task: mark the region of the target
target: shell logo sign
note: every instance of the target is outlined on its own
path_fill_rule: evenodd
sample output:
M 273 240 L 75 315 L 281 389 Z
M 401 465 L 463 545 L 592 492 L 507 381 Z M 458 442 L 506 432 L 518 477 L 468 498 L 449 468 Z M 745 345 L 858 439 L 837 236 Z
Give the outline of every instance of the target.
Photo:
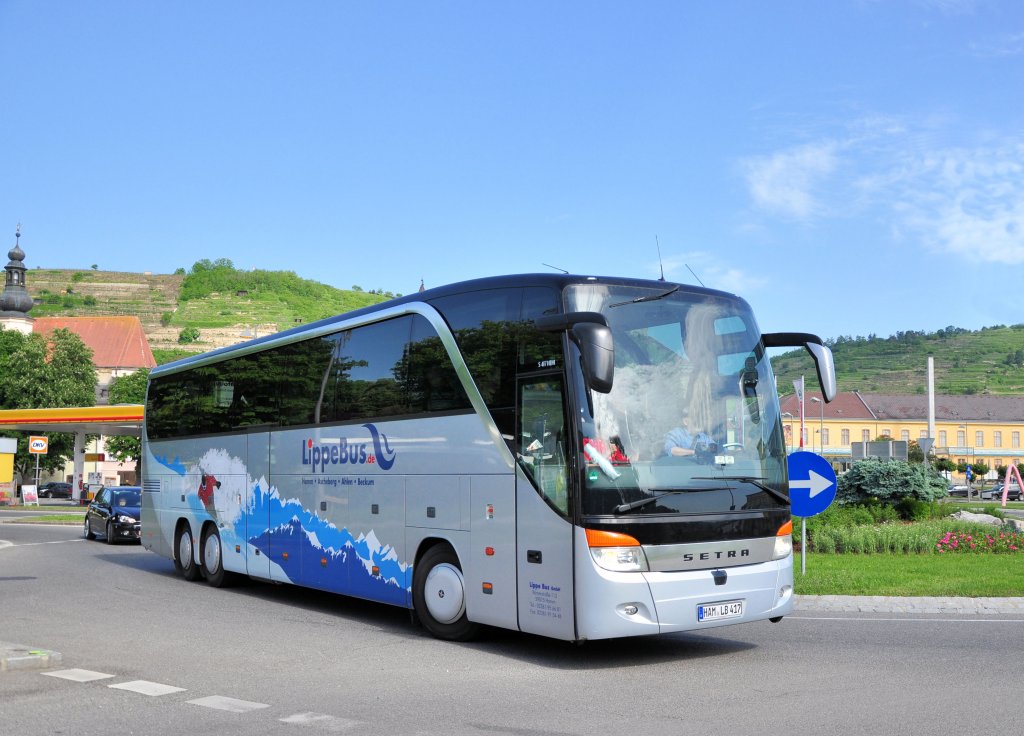
M 29 454 L 47 454 L 48 450 L 48 438 L 45 436 L 30 436 L 29 441 Z

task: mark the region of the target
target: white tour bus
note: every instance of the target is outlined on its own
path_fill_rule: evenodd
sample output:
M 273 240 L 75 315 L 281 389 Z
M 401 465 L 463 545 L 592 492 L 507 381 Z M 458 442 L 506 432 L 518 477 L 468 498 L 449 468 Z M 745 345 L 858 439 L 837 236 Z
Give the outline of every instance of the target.
M 484 279 L 437 288 L 159 367 L 150 374 L 143 439 L 142 535 L 145 547 L 172 560 L 183 577 L 222 587 L 237 575 L 295 584 L 411 608 L 431 635 L 463 641 L 485 624 L 574 641 L 692 630 L 765 619 L 777 621 L 793 607 L 793 561 L 785 445 L 776 389 L 765 348 L 803 345 L 814 359 L 826 400 L 836 393 L 832 354 L 816 336 L 803 333 L 760 334 L 747 302 L 727 293 L 658 281 L 545 274 Z

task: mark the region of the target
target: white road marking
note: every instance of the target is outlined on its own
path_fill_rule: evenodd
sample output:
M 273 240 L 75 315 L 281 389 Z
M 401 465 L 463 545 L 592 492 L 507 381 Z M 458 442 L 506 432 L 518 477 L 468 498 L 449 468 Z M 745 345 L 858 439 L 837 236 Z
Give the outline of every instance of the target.
M 160 696 L 178 692 L 182 692 L 187 689 L 148 681 L 142 680 L 138 680 L 108 686 L 109 688 L 125 690 L 138 693 L 149 696 Z
M 235 699 L 222 696 L 211 696 L 186 702 L 200 706 L 237 713 L 244 713 L 256 710 L 271 707 L 267 704 L 259 703 Z
M 313 712 L 305 712 L 292 715 L 278 720 L 281 722 L 294 725 L 311 726 L 323 731 L 336 732 L 346 731 L 361 725 L 359 721 L 335 717 L 330 715 Z
M 115 675 L 80 669 L 68 669 L 56 671 L 40 673 L 46 676 L 79 682 L 88 682 L 103 679 L 113 678 Z

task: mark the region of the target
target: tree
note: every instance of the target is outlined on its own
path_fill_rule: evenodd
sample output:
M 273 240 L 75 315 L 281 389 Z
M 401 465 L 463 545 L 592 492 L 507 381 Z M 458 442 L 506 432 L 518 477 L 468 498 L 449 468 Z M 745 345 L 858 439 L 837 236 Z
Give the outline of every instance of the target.
M 146 389 L 150 370 L 145 368 L 128 375 L 115 378 L 111 383 L 109 389 L 109 399 L 111 404 L 143 404 L 145 400 Z M 105 443 L 106 452 L 118 461 L 123 462 L 137 461 L 141 455 L 141 445 L 140 438 L 132 436 L 115 436 L 107 439 Z
M 77 335 L 65 329 L 58 329 L 46 336 L 38 334 L 23 335 L 12 331 L 0 331 L 0 408 L 18 409 L 93 406 L 95 402 L 96 373 L 92 360 L 92 352 Z M 73 436 L 65 433 L 49 434 L 49 452 L 39 458 L 41 468 L 52 471 L 61 469 L 73 455 Z M 36 457 L 28 453 L 28 433 L 7 433 L 7 436 L 18 437 L 19 443 L 15 463 L 16 468 L 24 477 L 34 469 Z

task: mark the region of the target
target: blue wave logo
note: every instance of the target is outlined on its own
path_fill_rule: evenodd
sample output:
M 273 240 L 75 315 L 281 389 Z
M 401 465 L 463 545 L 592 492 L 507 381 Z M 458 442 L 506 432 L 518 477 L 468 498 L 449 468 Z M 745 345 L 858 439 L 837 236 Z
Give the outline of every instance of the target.
M 397 456 L 397 451 L 390 449 L 386 435 L 379 433 L 376 427 L 372 424 L 368 424 L 361 425 L 370 431 L 374 446 L 376 463 L 381 469 L 386 471 L 391 469 Z

